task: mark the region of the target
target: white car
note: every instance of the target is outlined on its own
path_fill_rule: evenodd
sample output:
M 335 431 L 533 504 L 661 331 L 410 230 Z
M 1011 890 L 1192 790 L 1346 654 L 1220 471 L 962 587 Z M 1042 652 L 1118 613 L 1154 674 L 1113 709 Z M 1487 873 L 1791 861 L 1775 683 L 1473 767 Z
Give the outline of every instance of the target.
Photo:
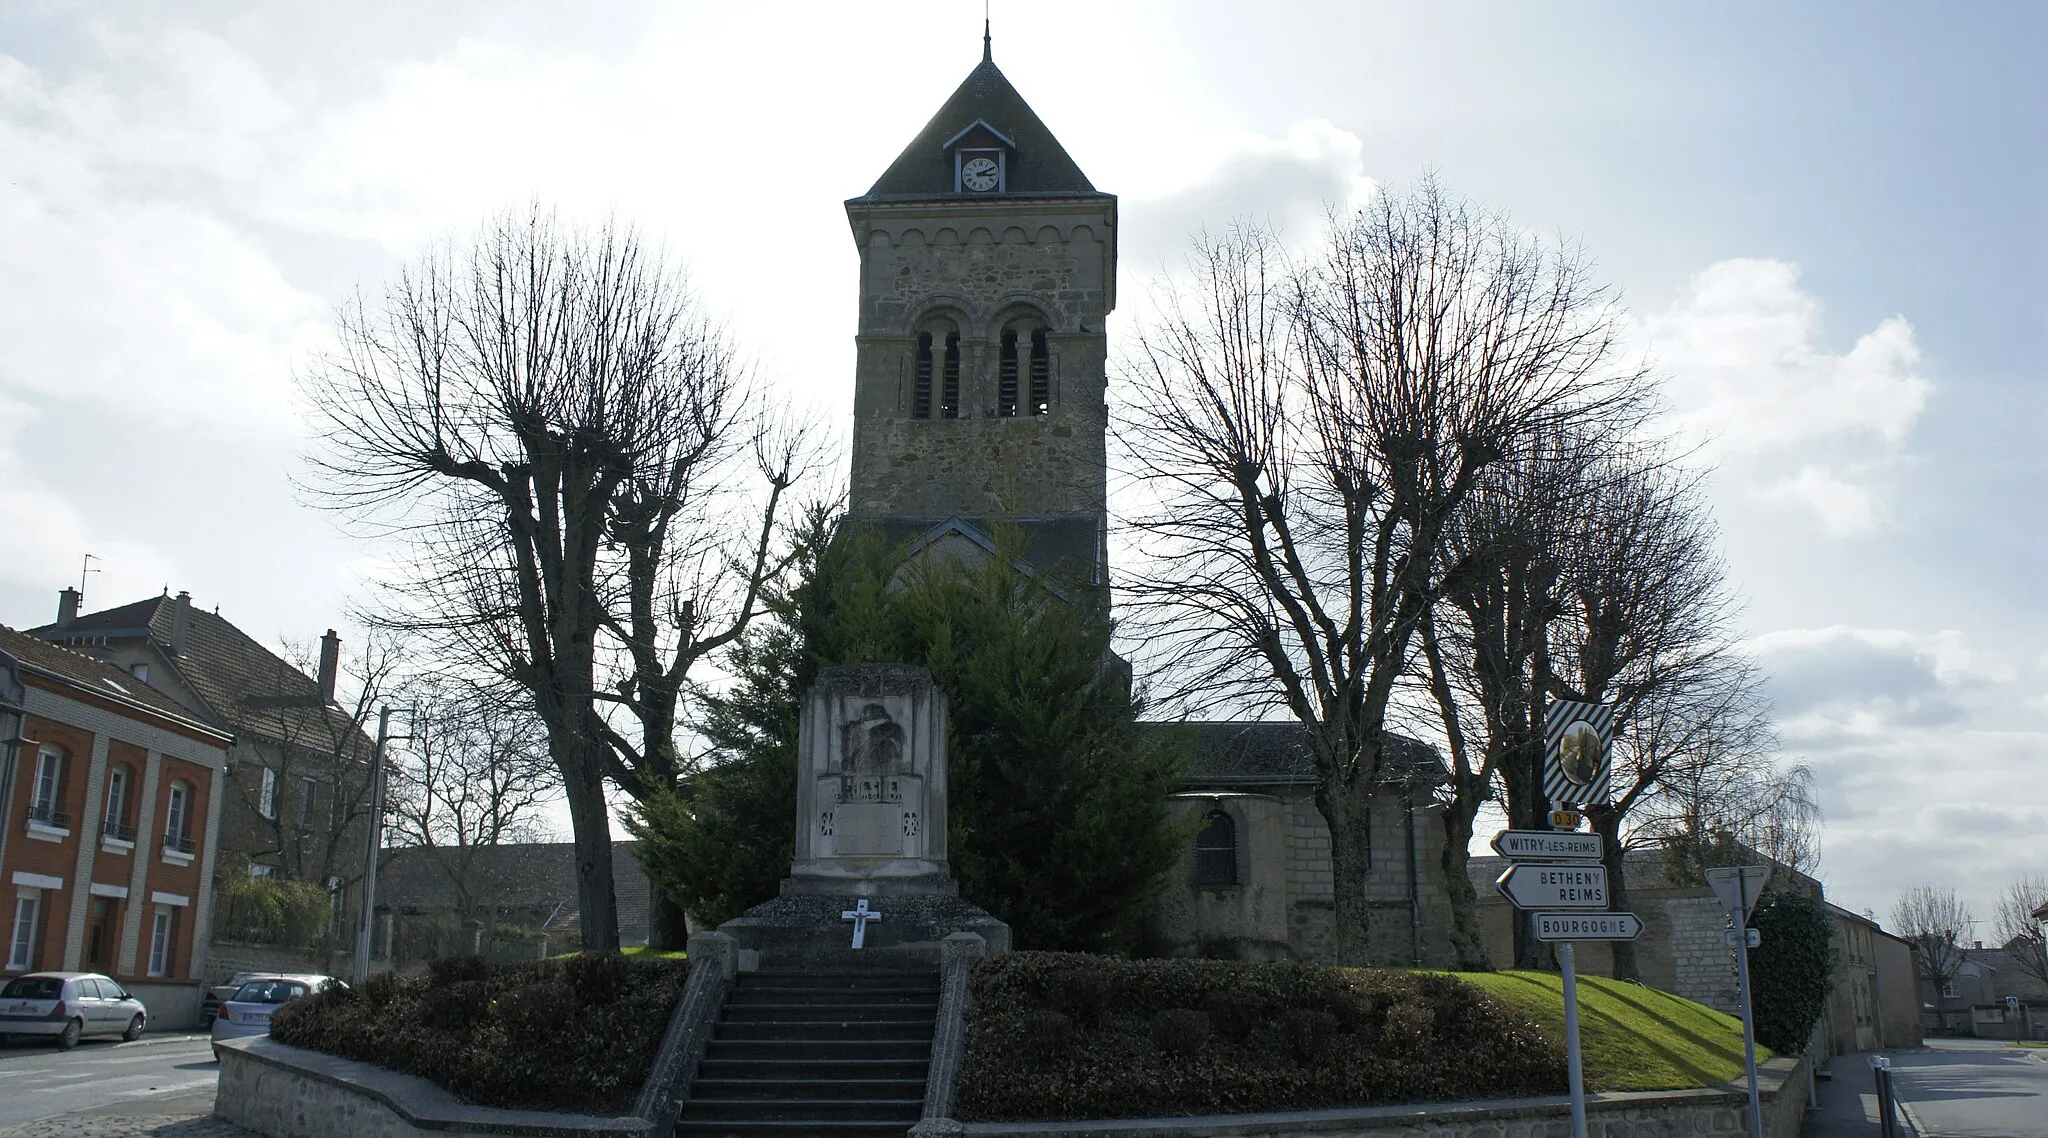
M 60 1050 L 69 1050 L 86 1035 L 116 1035 L 131 1042 L 141 1035 L 147 1023 L 147 1008 L 112 979 L 100 974 L 69 972 L 39 972 L 13 978 L 0 991 L 0 1036 L 49 1036 Z
M 212 1022 L 211 1035 L 215 1057 L 219 1056 L 218 1043 L 225 1039 L 268 1034 L 272 1015 L 278 1007 L 308 994 L 341 985 L 340 981 L 330 976 L 314 975 L 280 974 L 253 976 L 228 998 L 221 1001 Z

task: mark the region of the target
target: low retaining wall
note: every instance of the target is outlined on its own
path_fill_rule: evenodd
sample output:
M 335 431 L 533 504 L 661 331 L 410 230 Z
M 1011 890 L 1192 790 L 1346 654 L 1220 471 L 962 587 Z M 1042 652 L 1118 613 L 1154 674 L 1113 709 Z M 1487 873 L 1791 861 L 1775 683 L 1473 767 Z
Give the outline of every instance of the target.
M 1558 1097 L 1459 1103 L 1161 1119 L 1035 1123 L 924 1123 L 919 1135 L 958 1135 L 967 1138 L 1365 1138 L 1565 1138 L 1571 1133 L 1569 1099 Z M 1747 1134 L 1747 1086 L 1737 1083 L 1729 1087 L 1660 1092 L 1609 1093 L 1588 1095 L 1588 1138 L 1685 1138 Z M 1760 1097 L 1768 1138 L 1797 1138 L 1806 1102 L 1807 1081 L 1798 1060 L 1787 1058 L 1760 1064 Z
M 215 1114 L 228 1122 L 276 1138 L 356 1138 L 365 1134 L 389 1138 L 516 1136 L 527 1138 L 651 1138 L 653 1123 L 634 1116 L 610 1118 L 553 1112 L 509 1110 L 466 1104 L 423 1078 L 284 1044 L 263 1035 L 220 1042 L 221 1057 Z

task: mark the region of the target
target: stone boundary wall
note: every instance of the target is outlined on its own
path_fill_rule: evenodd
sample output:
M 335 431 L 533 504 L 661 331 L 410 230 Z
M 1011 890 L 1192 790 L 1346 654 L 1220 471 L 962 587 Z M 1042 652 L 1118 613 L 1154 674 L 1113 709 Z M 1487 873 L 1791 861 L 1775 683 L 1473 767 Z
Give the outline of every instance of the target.
M 688 978 L 635 1107 L 635 1116 L 649 1120 L 658 1132 L 665 1134 L 674 1128 L 734 982 L 740 953 L 734 938 L 712 931 L 693 934 L 687 940 Z
M 500 1109 L 466 1104 L 423 1078 L 284 1044 L 263 1035 L 222 1041 L 215 1115 L 228 1122 L 274 1138 L 355 1138 L 364 1134 L 392 1138 L 478 1138 L 504 1136 L 523 1138 L 650 1138 L 655 1128 L 647 1119 L 630 1116 L 610 1118 L 563 1113 Z
M 948 1123 L 945 1128 L 924 1124 L 919 1135 L 957 1135 L 963 1138 L 1359 1138 L 1565 1138 L 1571 1133 L 1569 1100 L 1563 1096 L 1474 1103 L 1420 1105 L 1162 1119 L 1036 1123 Z M 1744 1083 L 1724 1087 L 1660 1092 L 1609 1093 L 1588 1095 L 1588 1138 L 1687 1138 L 1747 1134 L 1747 1095 Z M 1806 1105 L 1807 1080 L 1798 1059 L 1775 1059 L 1760 1065 L 1760 1096 L 1767 1138 L 1797 1138 Z

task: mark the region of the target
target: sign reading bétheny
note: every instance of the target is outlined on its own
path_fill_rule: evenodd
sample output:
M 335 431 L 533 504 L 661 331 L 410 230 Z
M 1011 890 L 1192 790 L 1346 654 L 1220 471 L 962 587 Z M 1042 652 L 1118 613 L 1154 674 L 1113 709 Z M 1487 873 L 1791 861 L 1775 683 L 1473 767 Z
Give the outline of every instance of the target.
M 1605 909 L 1609 903 L 1605 867 L 1597 865 L 1568 864 L 1516 863 L 1497 879 L 1496 888 L 1516 907 L 1526 909 Z
M 1622 940 L 1636 940 L 1642 931 L 1642 922 L 1635 914 L 1628 912 L 1595 912 L 1591 913 L 1533 913 L 1534 932 L 1539 941 Z
M 1510 830 L 1498 832 L 1491 844 L 1496 853 L 1512 861 L 1535 860 L 1599 860 L 1602 855 L 1602 840 L 1599 834 L 1533 830 Z

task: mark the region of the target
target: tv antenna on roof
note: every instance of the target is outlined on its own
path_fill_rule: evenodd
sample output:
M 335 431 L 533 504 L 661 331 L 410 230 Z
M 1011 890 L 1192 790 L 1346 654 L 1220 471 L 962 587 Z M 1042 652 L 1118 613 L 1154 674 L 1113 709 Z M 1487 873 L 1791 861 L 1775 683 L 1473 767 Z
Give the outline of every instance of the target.
M 87 575 L 94 572 L 101 572 L 101 570 L 92 568 L 90 562 L 101 559 L 87 552 L 83 559 L 79 591 L 80 605 L 83 606 Z

